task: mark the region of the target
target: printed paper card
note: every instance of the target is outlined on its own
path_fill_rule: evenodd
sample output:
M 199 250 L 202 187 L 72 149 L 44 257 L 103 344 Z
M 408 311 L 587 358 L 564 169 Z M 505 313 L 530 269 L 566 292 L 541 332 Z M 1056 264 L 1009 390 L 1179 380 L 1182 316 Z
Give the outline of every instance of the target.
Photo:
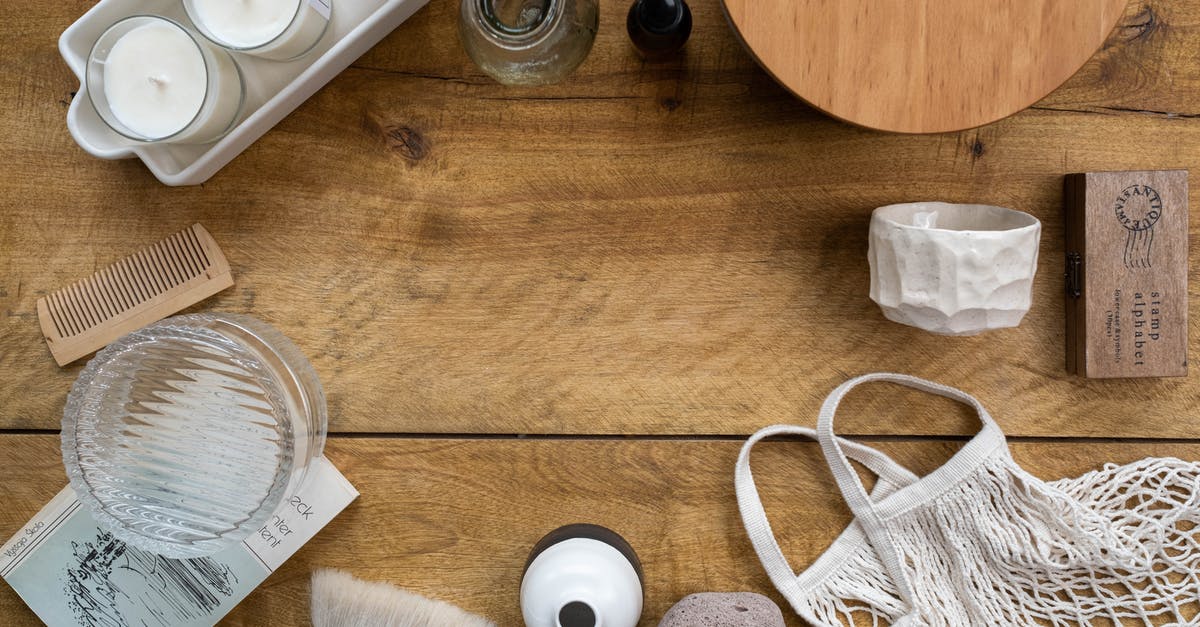
M 241 543 L 209 557 L 179 560 L 166 558 L 126 545 L 98 527 L 69 486 L 65 488 L 0 550 L 0 577 L 4 578 L 38 616 L 50 626 L 117 627 L 127 625 L 205 627 L 215 624 L 358 496 L 358 492 L 324 456 L 311 464 L 307 481 L 294 493 L 286 496 L 278 509 L 262 528 Z

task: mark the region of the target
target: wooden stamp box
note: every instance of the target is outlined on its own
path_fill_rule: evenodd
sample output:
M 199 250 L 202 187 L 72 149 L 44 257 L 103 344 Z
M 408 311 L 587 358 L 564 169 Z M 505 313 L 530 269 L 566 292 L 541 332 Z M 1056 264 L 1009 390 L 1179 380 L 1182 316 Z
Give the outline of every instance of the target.
M 1066 317 L 1067 371 L 1094 378 L 1187 376 L 1188 171 L 1184 170 L 1161 171 L 1099 172 L 1066 175 L 1064 182 L 1064 200 L 1066 239 Z

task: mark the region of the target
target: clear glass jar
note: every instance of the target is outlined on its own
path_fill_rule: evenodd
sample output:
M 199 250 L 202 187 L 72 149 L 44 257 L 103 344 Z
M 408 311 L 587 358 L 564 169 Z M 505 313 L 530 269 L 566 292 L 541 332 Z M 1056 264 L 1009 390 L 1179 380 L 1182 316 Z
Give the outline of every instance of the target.
M 285 496 L 300 486 L 311 461 L 322 454 L 327 426 L 325 398 L 315 372 L 296 346 L 273 327 L 247 316 L 228 314 L 195 314 L 168 318 L 127 335 L 100 351 L 84 368 L 68 396 L 62 424 L 62 454 L 71 486 L 102 527 L 133 546 L 174 559 L 209 555 L 238 542 L 263 525 Z
M 535 85 L 555 83 L 564 79 L 586 58 L 593 44 L 598 27 L 599 10 L 597 0 L 462 0 L 459 25 L 464 47 L 474 62 L 485 72 L 501 83 L 512 85 Z

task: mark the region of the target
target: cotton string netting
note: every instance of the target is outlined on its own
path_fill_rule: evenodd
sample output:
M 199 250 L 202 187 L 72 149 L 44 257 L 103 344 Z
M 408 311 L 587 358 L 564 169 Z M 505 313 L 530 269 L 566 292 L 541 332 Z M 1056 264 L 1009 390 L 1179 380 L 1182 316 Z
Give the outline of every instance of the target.
M 1008 625 L 1200 625 L 1200 530 L 1200 465 L 1171 458 L 1150 458 L 1123 466 L 1111 464 L 1079 477 L 1046 482 L 1027 473 L 1012 460 L 1002 433 L 976 400 L 956 390 L 904 375 L 876 374 L 849 381 L 829 395 L 815 429 L 785 426 L 768 427 L 749 439 L 739 458 L 736 481 L 739 504 L 750 538 L 773 583 L 801 616 L 817 625 L 985 626 Z M 780 434 L 798 434 L 817 439 L 856 520 L 809 569 L 796 575 L 786 563 L 765 516 L 749 466 L 749 450 L 762 438 Z M 880 452 L 833 435 L 832 419 L 841 398 L 856 384 L 878 380 L 889 381 L 963 401 L 977 408 L 983 429 L 946 464 L 920 479 Z M 853 458 L 881 477 L 869 495 L 849 462 Z

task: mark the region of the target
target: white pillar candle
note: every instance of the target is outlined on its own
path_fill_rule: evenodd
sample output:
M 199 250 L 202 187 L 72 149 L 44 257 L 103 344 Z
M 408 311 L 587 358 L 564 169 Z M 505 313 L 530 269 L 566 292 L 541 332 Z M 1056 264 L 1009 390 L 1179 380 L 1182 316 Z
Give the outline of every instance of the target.
M 157 17 L 139 16 L 119 22 L 102 35 L 89 62 L 88 89 L 98 112 L 118 132 L 136 139 L 147 141 L 163 140 L 204 142 L 213 140 L 230 126 L 240 106 L 242 95 L 240 76 L 228 54 L 195 37 L 173 22 Z
M 237 51 L 272 59 L 283 60 L 297 57 L 311 49 L 323 35 L 328 23 L 331 0 L 185 0 L 185 7 L 192 20 L 202 32 L 216 43 Z

